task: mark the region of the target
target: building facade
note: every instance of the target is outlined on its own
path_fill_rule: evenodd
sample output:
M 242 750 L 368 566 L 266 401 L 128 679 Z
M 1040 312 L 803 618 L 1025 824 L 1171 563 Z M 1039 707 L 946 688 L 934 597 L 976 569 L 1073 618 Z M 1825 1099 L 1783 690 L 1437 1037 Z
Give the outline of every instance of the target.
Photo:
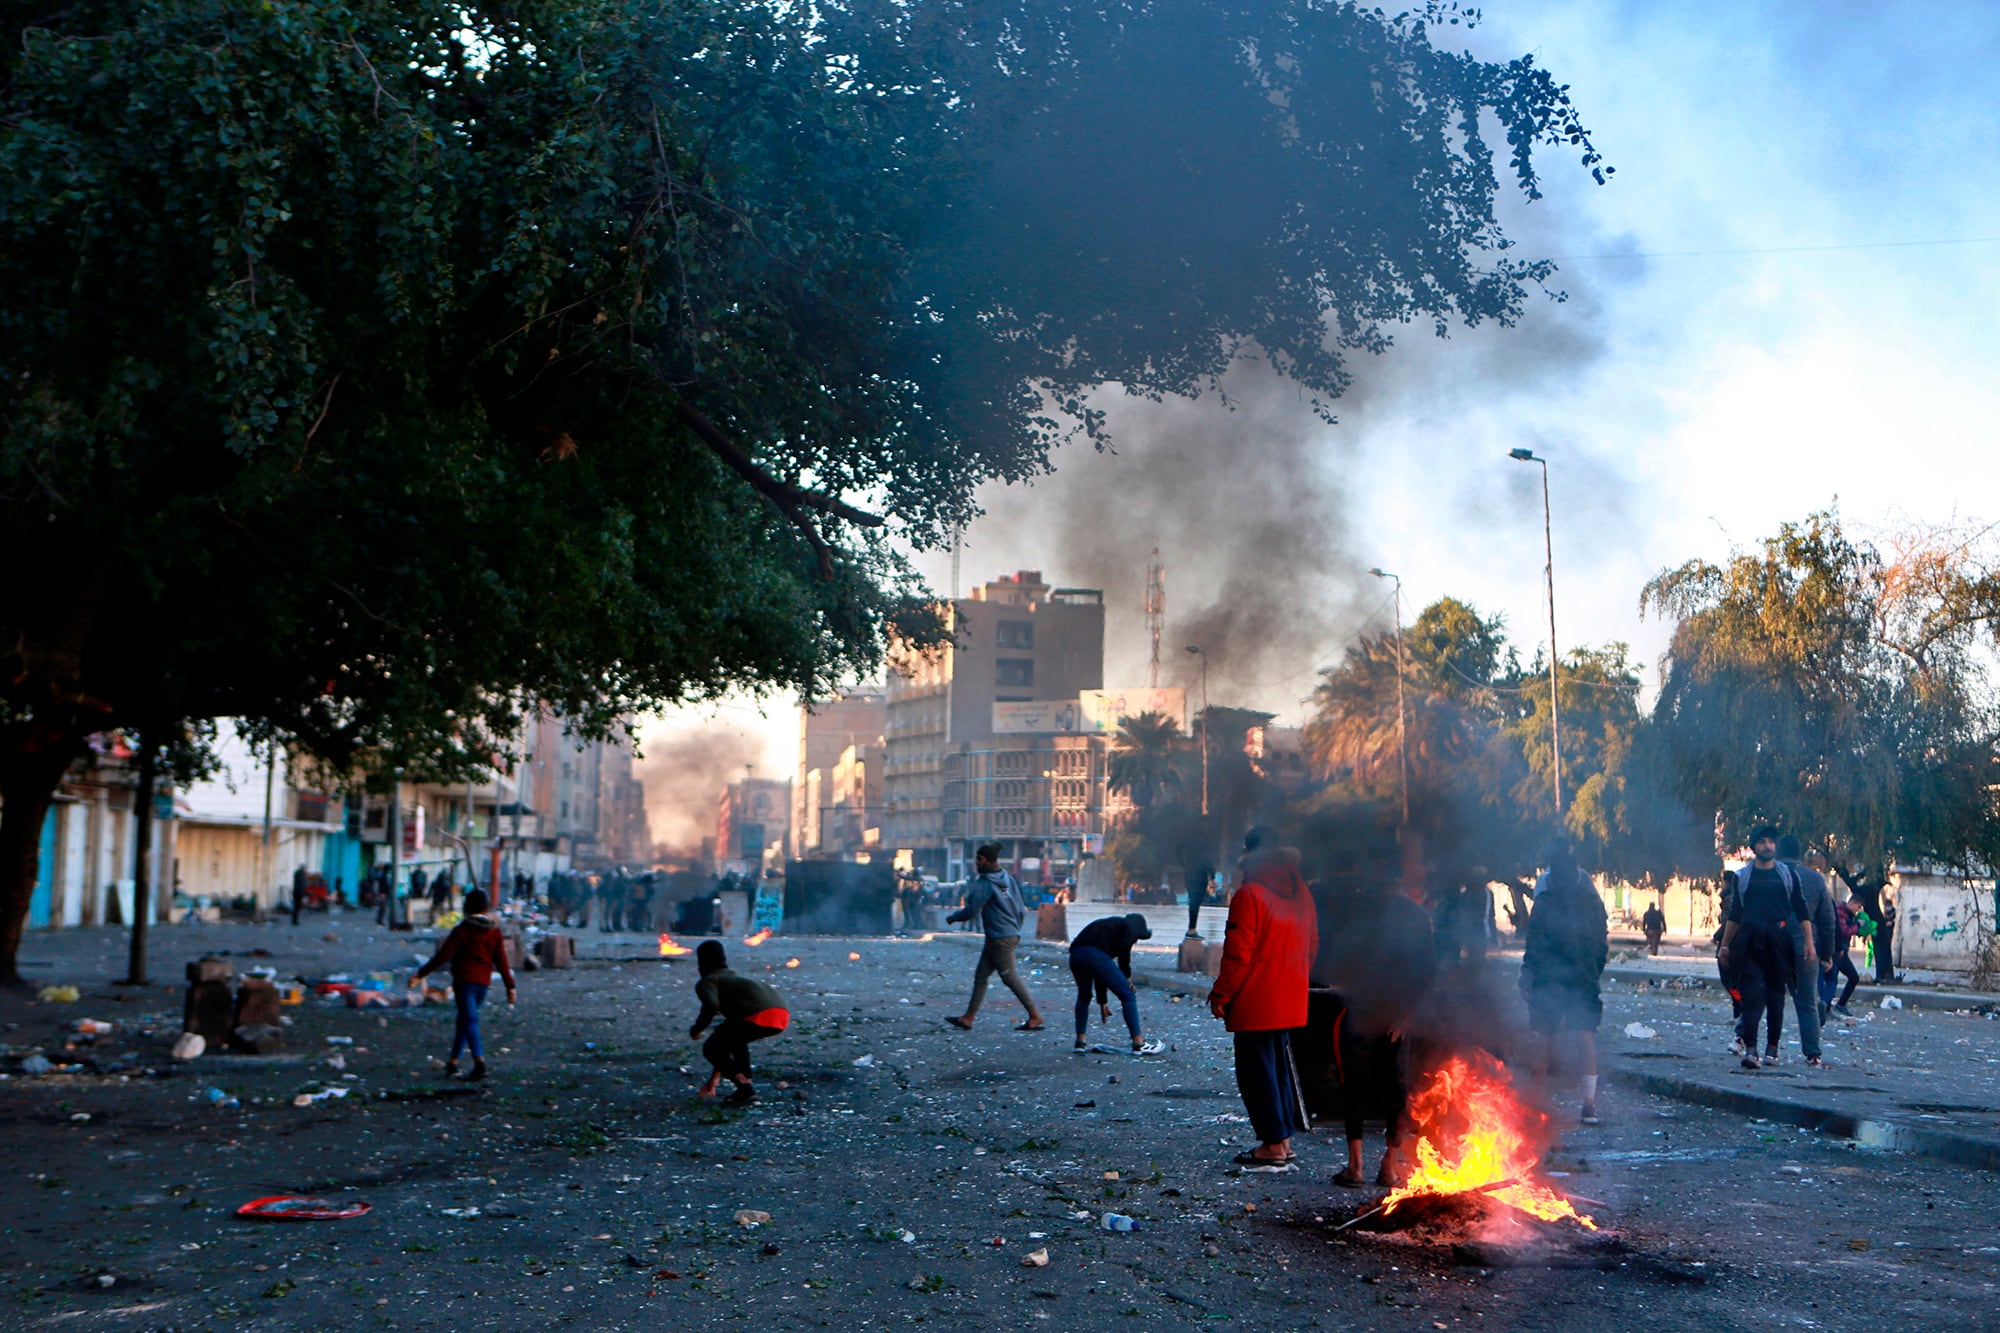
M 830 700 L 801 706 L 798 761 L 792 787 L 793 802 L 787 842 L 787 853 L 797 859 L 825 854 L 822 827 L 830 798 L 834 769 L 850 749 L 881 746 L 886 724 L 886 693 L 879 688 L 863 687 Z
M 955 837 L 946 831 L 947 783 L 967 781 L 963 762 L 954 758 L 949 776 L 946 756 L 961 755 L 994 736 L 995 705 L 1072 700 L 1103 685 L 1104 604 L 1100 590 L 1054 588 L 1036 571 L 1026 570 L 991 581 L 947 605 L 949 641 L 931 652 L 897 652 L 886 690 L 881 841 L 901 861 L 930 873 L 949 874 Z
M 719 799 L 714 870 L 719 874 L 734 873 L 756 875 L 766 868 L 779 868 L 787 846 L 792 784 L 787 780 L 747 778 L 725 788 Z

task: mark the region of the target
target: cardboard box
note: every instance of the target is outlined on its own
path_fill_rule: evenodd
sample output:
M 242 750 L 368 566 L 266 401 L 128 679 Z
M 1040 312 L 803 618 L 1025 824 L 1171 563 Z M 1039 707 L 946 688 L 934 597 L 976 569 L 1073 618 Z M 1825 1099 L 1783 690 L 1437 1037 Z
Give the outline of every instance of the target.
M 535 957 L 542 966 L 549 968 L 569 968 L 574 960 L 574 939 L 566 935 L 551 934 L 541 937 L 535 944 Z

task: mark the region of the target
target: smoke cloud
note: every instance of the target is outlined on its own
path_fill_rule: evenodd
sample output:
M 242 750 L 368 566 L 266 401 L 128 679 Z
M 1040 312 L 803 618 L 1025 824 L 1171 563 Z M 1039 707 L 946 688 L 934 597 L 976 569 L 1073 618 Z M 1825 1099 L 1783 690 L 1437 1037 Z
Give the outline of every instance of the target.
M 764 758 L 764 741 L 735 728 L 711 724 L 694 730 L 652 731 L 642 739 L 641 755 L 634 765 L 635 775 L 644 782 L 646 804 L 653 835 L 671 860 L 690 860 L 698 853 L 703 839 L 715 834 L 718 796 L 728 784 L 742 780 L 746 766 Z

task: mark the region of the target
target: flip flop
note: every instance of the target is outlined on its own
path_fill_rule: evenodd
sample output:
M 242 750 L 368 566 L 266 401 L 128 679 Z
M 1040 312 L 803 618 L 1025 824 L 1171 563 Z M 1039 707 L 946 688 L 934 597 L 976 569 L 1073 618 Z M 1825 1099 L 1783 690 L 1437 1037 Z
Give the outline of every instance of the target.
M 958 1016 L 950 1016 L 943 1019 L 946 1024 L 963 1031 L 972 1031 L 973 1024 Z
M 1332 1184 L 1345 1188 L 1362 1188 L 1366 1183 L 1361 1175 L 1345 1168 L 1332 1178 Z
M 1015 1030 L 1021 1032 L 1038 1032 L 1046 1030 L 1046 1023 L 1034 1023 L 1024 1022 L 1016 1026 Z

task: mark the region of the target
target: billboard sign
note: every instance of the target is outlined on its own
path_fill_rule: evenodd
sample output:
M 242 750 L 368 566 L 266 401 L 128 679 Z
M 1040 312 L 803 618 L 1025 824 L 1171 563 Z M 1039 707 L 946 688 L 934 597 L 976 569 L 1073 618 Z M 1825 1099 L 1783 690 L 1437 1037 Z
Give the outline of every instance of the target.
M 1081 731 L 1108 734 L 1117 732 L 1125 720 L 1149 713 L 1163 714 L 1185 732 L 1188 725 L 1185 689 L 1136 687 L 1124 689 L 1087 690 L 1081 692 L 1078 703 L 1082 718 Z
M 1077 700 L 1068 700 L 994 703 L 991 728 L 995 734 L 1072 734 L 1084 729 Z

